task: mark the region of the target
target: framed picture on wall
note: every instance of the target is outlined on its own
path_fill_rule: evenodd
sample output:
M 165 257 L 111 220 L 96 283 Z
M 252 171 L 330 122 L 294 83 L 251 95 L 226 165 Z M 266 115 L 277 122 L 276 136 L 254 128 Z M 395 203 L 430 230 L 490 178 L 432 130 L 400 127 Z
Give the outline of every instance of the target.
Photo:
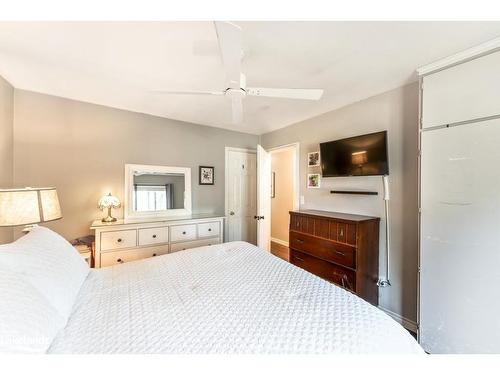
M 321 178 L 320 174 L 316 173 L 312 174 L 308 174 L 307 179 L 307 188 L 320 188 L 320 182 Z
M 214 185 L 214 167 L 208 166 L 199 166 L 199 185 Z
M 320 166 L 320 153 L 319 151 L 315 151 L 315 152 L 308 153 L 308 167 L 315 167 Z

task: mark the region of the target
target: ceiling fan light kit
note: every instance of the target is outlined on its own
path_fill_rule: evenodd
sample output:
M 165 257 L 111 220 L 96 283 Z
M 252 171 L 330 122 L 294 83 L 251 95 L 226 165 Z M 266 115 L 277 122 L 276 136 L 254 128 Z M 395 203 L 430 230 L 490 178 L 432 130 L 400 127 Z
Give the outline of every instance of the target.
M 226 90 L 220 91 L 184 91 L 156 90 L 156 92 L 167 94 L 180 95 L 208 95 L 227 96 L 231 99 L 232 107 L 232 122 L 237 125 L 243 121 L 243 99 L 248 96 L 279 98 L 305 100 L 319 100 L 323 94 L 323 89 L 285 88 L 266 88 L 246 87 L 246 77 L 241 71 L 242 47 L 241 28 L 238 26 L 229 22 L 222 22 L 216 21 L 214 23 L 226 79 Z

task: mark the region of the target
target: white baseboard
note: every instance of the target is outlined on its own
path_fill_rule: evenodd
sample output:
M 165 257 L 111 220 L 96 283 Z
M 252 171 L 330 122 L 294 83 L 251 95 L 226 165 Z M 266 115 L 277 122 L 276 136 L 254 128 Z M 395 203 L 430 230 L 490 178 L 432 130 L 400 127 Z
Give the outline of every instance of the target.
M 417 332 L 417 326 L 416 322 L 415 322 L 389 310 L 381 306 L 377 307 L 384 312 L 399 323 L 405 328 L 415 333 Z
M 287 247 L 289 246 L 289 243 L 286 241 L 281 240 L 276 238 L 271 237 L 271 241 Z

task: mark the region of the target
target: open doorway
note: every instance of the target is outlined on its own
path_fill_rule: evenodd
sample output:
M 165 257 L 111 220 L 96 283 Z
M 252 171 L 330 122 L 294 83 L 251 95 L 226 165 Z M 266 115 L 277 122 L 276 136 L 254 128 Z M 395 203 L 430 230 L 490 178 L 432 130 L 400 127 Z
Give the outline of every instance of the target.
M 274 148 L 269 151 L 271 161 L 271 253 L 285 260 L 289 261 L 289 211 L 299 209 L 299 203 L 299 145 L 297 143 Z

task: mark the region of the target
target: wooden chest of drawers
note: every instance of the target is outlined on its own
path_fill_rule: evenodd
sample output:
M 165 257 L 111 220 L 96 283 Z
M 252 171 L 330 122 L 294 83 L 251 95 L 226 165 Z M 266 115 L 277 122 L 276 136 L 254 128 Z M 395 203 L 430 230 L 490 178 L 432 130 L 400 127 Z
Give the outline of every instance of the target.
M 315 210 L 290 211 L 290 230 L 289 237 L 290 259 L 291 263 L 355 293 L 362 298 L 373 304 L 378 306 L 378 298 L 379 236 L 379 218 L 373 217 Z

